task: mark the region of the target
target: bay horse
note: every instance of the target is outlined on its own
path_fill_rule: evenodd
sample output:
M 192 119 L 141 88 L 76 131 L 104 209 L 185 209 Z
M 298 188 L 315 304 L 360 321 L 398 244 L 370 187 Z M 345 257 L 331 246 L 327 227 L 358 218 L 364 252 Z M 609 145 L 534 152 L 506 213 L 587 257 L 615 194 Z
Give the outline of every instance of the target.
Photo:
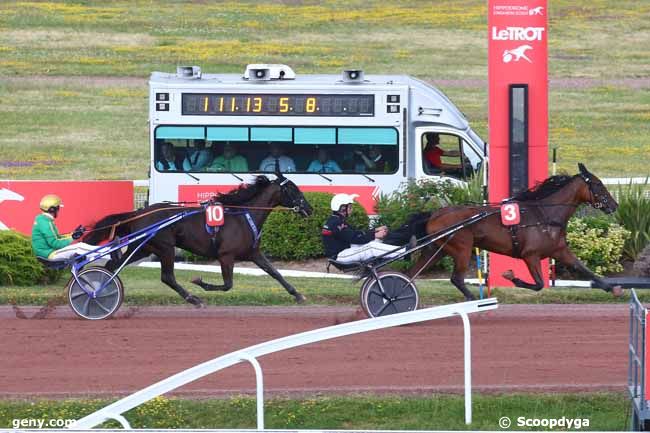
M 242 185 L 229 193 L 218 194 L 214 200 L 224 207 L 224 223 L 216 233 L 210 231 L 206 223 L 205 211 L 188 216 L 168 227 L 161 230 L 144 245 L 129 259 L 129 263 L 136 261 L 153 254 L 161 260 L 161 281 L 173 289 L 186 301 L 198 307 L 204 306 L 203 301 L 183 288 L 175 279 L 174 272 L 175 246 L 200 256 L 219 260 L 222 273 L 223 285 L 206 284 L 200 277 L 191 281 L 207 291 L 229 291 L 233 286 L 233 270 L 235 261 L 250 260 L 275 279 L 301 304 L 306 298 L 283 278 L 260 250 L 259 239 L 263 225 L 273 208 L 280 206 L 293 209 L 306 217 L 312 213 L 312 208 L 296 185 L 278 173 L 276 179 L 272 181 L 265 176 L 257 176 L 252 184 Z M 110 215 L 97 222 L 83 241 L 95 245 L 111 236 L 111 231 L 118 236 L 123 237 L 178 213 L 197 208 L 185 207 L 177 204 L 159 203 L 137 211 Z M 125 252 L 117 256 L 113 255 L 106 265 L 107 270 L 115 271 L 139 242 L 130 243 Z
M 540 291 L 544 286 L 541 270 L 541 260 L 550 257 L 595 281 L 599 287 L 618 296 L 621 292 L 620 287 L 612 287 L 585 266 L 569 249 L 566 238 L 567 223 L 580 204 L 586 203 L 609 214 L 617 210 L 618 204 L 598 178 L 587 170 L 583 164 L 578 164 L 579 173 L 573 176 L 563 175 L 552 176 L 534 187 L 518 194 L 505 202 L 518 203 L 520 211 L 520 223 L 512 226 L 503 226 L 498 206 L 452 206 L 438 210 L 429 215 L 424 229 L 428 235 L 440 232 L 458 222 L 483 212 L 488 213 L 485 218 L 460 230 L 446 239 L 442 239 L 425 249 L 419 259 L 407 272 L 411 276 L 418 274 L 442 256 L 434 254 L 438 248 L 451 257 L 454 263 L 451 281 L 463 294 L 466 300 L 473 300 L 474 296 L 467 288 L 464 282 L 474 247 L 523 260 L 534 280 L 531 284 L 516 277 L 511 270 L 504 272 L 503 277 L 512 282 L 515 286 Z

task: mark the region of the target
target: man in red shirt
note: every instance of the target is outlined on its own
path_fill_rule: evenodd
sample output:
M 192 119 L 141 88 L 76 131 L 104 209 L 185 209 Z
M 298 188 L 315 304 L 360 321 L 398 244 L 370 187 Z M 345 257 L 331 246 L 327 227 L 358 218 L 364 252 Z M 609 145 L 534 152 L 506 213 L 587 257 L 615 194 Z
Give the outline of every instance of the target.
M 434 172 L 448 172 L 452 173 L 454 172 L 459 173 L 462 169 L 461 164 L 451 164 L 442 162 L 442 156 L 456 157 L 460 157 L 459 151 L 445 150 L 439 147 L 440 141 L 439 134 L 430 132 L 425 134 L 426 140 L 426 146 L 423 155 L 429 169 Z

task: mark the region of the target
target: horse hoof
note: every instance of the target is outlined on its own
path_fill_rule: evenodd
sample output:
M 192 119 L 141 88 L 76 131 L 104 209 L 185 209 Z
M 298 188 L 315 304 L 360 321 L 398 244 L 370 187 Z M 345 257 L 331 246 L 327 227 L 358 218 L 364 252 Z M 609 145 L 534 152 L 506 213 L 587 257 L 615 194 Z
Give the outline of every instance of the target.
M 295 295 L 295 299 L 298 304 L 304 304 L 306 301 L 306 297 L 303 295 L 299 293 Z
M 621 297 L 623 294 L 623 290 L 621 286 L 619 285 L 612 287 L 612 289 L 611 291 L 613 296 L 616 297 Z
M 189 295 L 185 300 L 189 303 L 193 305 L 198 308 L 205 308 L 205 305 L 201 299 L 193 295 Z
M 511 281 L 515 278 L 514 273 L 512 270 L 508 270 L 502 273 L 502 277 L 510 281 Z
M 200 286 L 202 283 L 202 277 L 198 276 L 200 277 L 196 277 L 191 280 L 191 283 L 195 284 Z

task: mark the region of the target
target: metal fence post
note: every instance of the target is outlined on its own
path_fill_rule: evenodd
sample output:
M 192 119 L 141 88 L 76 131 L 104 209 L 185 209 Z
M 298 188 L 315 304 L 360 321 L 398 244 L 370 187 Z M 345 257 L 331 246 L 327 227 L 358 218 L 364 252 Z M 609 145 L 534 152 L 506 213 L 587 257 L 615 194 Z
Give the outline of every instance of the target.
M 472 420 L 471 384 L 471 331 L 469 319 L 466 313 L 462 312 L 459 314 L 463 322 L 464 336 L 464 373 L 465 395 L 465 421 L 467 425 L 471 424 Z
M 256 379 L 256 396 L 257 418 L 257 430 L 259 431 L 264 430 L 264 396 L 263 373 L 260 365 L 256 358 L 247 354 L 243 354 L 240 356 L 241 360 L 248 361 L 253 367 L 255 371 Z

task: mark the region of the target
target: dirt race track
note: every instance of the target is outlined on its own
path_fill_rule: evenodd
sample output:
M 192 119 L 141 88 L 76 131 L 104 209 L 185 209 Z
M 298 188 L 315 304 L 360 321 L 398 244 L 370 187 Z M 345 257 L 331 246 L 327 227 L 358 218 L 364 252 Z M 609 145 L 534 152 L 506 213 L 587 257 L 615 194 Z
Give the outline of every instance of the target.
M 68 307 L 63 305 L 42 320 L 18 319 L 10 307 L 0 307 L 0 398 L 51 398 L 125 395 L 194 365 L 238 349 L 279 337 L 358 319 L 353 307 L 283 307 L 279 308 L 223 307 L 199 310 L 183 307 L 153 307 L 134 310 L 124 306 L 116 319 L 94 322 L 74 318 Z M 471 316 L 474 390 L 486 392 L 520 392 L 624 391 L 627 373 L 628 305 L 502 305 L 498 309 Z M 418 394 L 436 392 L 462 392 L 463 376 L 462 324 L 460 318 L 451 318 L 336 339 L 261 357 L 267 395 L 295 395 L 360 392 Z M 176 396 L 205 397 L 255 393 L 254 372 L 249 364 L 240 364 L 202 379 L 178 390 Z M 38 309 L 25 309 L 28 316 Z

